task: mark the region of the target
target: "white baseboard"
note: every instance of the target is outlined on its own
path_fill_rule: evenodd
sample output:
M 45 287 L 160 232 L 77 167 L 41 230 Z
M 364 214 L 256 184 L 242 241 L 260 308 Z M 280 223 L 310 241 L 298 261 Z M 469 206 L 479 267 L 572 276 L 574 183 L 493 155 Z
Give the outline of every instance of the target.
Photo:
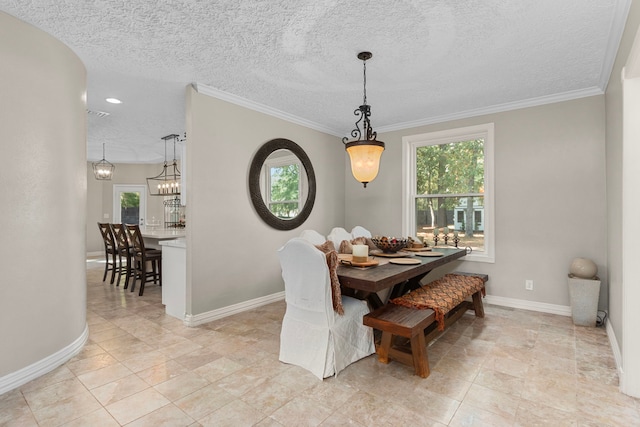
M 0 378 L 0 395 L 1 395 L 43 375 L 53 370 L 68 361 L 80 352 L 88 339 L 89 333 L 88 325 L 85 323 L 85 327 L 81 335 L 73 342 L 62 349 L 51 355 L 17 371 L 4 376 Z
M 530 301 L 496 296 L 486 295 L 485 299 L 486 303 L 495 305 L 508 307 L 528 310 L 566 316 L 571 316 L 571 307 L 567 306 Z
M 186 326 L 197 326 L 212 321 L 216 320 L 235 314 L 253 309 L 265 305 L 275 302 L 284 300 L 285 296 L 285 292 L 284 291 L 239 303 L 218 309 L 195 315 L 186 315 L 184 321 L 183 321 Z
M 254 299 L 218 309 L 195 315 L 186 315 L 184 321 L 185 326 L 196 326 L 235 314 L 253 309 L 274 302 L 283 300 L 285 296 L 285 291 Z M 509 298 L 487 295 L 485 301 L 489 304 L 529 310 L 567 316 L 571 316 L 571 307 Z
M 622 366 L 622 357 L 620 352 L 620 348 L 617 341 L 613 328 L 608 320 L 606 320 L 606 330 L 615 360 L 620 383 L 619 384 L 620 389 L 623 390 L 624 388 L 624 372 Z

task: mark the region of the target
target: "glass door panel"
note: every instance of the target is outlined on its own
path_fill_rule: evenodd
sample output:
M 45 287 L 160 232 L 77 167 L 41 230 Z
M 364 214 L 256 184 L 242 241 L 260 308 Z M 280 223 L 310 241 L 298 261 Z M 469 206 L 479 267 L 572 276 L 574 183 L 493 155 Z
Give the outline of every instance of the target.
M 113 222 L 117 223 L 145 225 L 146 209 L 146 186 L 130 185 L 114 185 Z

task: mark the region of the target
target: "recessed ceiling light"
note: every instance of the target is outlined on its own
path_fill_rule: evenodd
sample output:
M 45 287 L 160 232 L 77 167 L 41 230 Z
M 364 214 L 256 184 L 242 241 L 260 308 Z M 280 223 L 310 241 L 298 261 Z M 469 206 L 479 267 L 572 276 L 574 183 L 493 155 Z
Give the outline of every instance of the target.
M 106 101 L 113 104 L 121 104 L 122 102 L 122 101 L 116 98 L 106 98 Z

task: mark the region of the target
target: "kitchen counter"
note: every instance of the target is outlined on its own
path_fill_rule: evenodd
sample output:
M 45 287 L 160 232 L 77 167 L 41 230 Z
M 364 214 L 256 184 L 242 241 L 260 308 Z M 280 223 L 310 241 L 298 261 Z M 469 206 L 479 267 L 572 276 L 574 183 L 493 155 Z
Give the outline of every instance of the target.
M 161 249 L 160 242 L 165 242 L 170 240 L 183 238 L 186 236 L 186 232 L 184 228 L 172 228 L 168 229 L 164 228 L 148 227 L 141 227 L 140 230 L 145 243 L 145 247 L 156 249 Z
M 186 236 L 186 232 L 184 228 L 172 228 L 168 229 L 164 228 L 146 227 L 142 227 L 140 228 L 143 238 L 151 238 L 159 240 L 172 239 L 181 238 Z

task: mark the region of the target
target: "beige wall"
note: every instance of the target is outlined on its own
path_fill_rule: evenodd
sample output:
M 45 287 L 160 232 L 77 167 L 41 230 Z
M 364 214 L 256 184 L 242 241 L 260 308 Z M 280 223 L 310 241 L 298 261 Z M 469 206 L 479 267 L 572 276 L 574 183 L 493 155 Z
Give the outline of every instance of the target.
M 162 169 L 162 164 L 117 164 L 112 180 L 103 181 L 95 179 L 91 162 L 86 165 L 88 186 L 87 191 L 87 252 L 91 254 L 104 253 L 104 248 L 101 236 L 97 226 L 97 222 L 112 222 L 113 214 L 113 185 L 147 185 L 146 178 L 158 175 Z M 154 217 L 160 221 L 164 215 L 162 202 L 164 198 L 147 194 L 147 219 Z
M 2 87 L 0 99 L 0 118 L 3 134 L 0 150 L 3 166 L 0 170 L 1 195 L 5 206 L 0 212 L 3 243 L 0 247 L 0 269 L 2 280 L 0 287 L 0 384 L 2 390 L 4 379 L 59 352 L 58 365 L 74 354 L 64 353 L 66 348 L 84 344 L 86 328 L 85 229 L 86 219 L 86 71 L 79 58 L 67 47 L 47 34 L 0 11 L 0 83 Z M 45 363 L 39 375 L 55 367 Z
M 187 285 L 188 291 L 187 314 L 195 315 L 245 301 L 283 291 L 284 287 L 276 252 L 290 237 L 297 236 L 303 229 L 312 228 L 326 235 L 335 224 L 342 224 L 344 219 L 344 149 L 338 138 L 294 124 L 199 93 L 187 87 L 187 132 L 189 136 L 187 155 L 187 184 L 189 191 L 187 211 Z M 254 154 L 261 145 L 274 138 L 287 138 L 297 143 L 305 150 L 313 165 L 318 185 L 315 206 L 309 218 L 300 228 L 290 231 L 279 231 L 268 226 L 259 218 L 252 206 L 248 192 L 248 176 L 249 166 Z
M 495 263 L 462 262 L 458 269 L 489 274 L 488 295 L 565 306 L 570 305 L 567 283 L 567 275 L 571 261 L 574 257 L 587 257 L 595 261 L 605 282 L 601 293 L 601 306 L 606 308 L 606 225 L 604 96 L 596 96 L 582 99 L 511 111 L 382 134 L 378 137 L 387 144 L 383 157 L 380 175 L 365 189 L 351 178 L 346 181 L 346 227 L 360 224 L 377 234 L 398 234 L 402 232 L 402 159 L 402 136 L 493 122 L 495 126 L 495 209 L 496 234 Z M 525 279 L 534 279 L 534 291 L 525 291 Z

